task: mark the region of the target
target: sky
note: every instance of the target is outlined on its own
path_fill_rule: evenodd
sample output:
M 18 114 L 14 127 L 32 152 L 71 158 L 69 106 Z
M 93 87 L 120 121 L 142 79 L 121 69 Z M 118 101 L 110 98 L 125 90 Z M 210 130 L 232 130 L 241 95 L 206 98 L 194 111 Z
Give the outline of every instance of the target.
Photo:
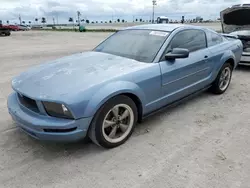
M 19 15 L 21 15 L 22 20 L 34 22 L 35 18 L 41 19 L 41 17 L 45 17 L 48 23 L 52 23 L 53 18 L 60 23 L 67 23 L 69 17 L 77 18 L 76 11 L 80 10 L 82 19 L 88 19 L 91 21 L 104 21 L 115 20 L 119 18 L 131 21 L 136 18 L 146 20 L 152 19 L 152 0 L 0 0 L 0 19 L 5 23 L 8 19 L 11 23 L 18 22 Z M 247 3 L 247 0 L 157 0 L 157 4 L 155 7 L 155 12 L 156 16 L 167 16 L 171 19 L 175 20 L 176 19 L 180 20 L 182 15 L 187 19 L 195 18 L 196 16 L 200 16 L 206 19 L 215 19 L 219 17 L 219 12 L 224 9 L 232 5 Z

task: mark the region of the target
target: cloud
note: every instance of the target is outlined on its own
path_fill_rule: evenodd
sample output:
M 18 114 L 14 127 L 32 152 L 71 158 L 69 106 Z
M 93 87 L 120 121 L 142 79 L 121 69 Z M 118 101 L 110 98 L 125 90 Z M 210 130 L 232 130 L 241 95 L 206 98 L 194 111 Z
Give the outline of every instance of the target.
M 143 16 L 148 18 L 149 20 L 152 13 L 152 0 L 118 0 L 120 1 L 112 0 L 43 0 L 1 0 L 0 15 L 0 19 L 5 20 L 9 20 L 13 22 L 18 22 L 18 15 L 20 14 L 24 20 L 30 20 L 32 21 L 36 18 L 46 17 L 48 20 L 52 20 L 52 17 L 59 17 L 61 21 L 67 22 L 68 17 L 76 17 L 76 11 L 79 10 L 84 18 L 93 19 L 110 19 L 112 16 L 117 17 L 130 17 L 131 20 L 133 16 Z M 156 15 L 165 15 L 170 17 L 175 15 L 179 17 L 181 14 L 187 16 L 199 16 L 215 18 L 219 16 L 219 12 L 223 9 L 234 4 L 248 3 L 244 0 L 212 0 L 214 1 L 206 0 L 157 0 L 157 5 L 155 9 Z

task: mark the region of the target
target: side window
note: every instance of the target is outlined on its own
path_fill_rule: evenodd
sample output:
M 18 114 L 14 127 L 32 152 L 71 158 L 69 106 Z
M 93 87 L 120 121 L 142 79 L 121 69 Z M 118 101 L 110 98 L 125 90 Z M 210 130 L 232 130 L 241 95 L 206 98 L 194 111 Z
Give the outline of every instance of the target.
M 183 48 L 187 49 L 191 52 L 206 48 L 207 44 L 206 43 L 206 36 L 204 31 L 198 30 L 186 30 L 180 32 L 175 35 L 168 48 L 168 51 L 173 49 L 174 48 Z
M 209 30 L 207 34 L 208 36 L 208 45 L 209 47 L 212 46 L 219 44 L 223 41 L 223 40 L 222 36 L 221 36 L 216 33 L 210 31 Z

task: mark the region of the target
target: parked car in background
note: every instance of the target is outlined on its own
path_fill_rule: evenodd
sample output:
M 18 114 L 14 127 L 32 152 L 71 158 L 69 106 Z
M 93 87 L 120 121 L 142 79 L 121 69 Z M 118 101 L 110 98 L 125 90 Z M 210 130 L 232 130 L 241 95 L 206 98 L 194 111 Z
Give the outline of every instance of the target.
M 237 36 L 242 42 L 243 44 L 243 51 L 240 64 L 250 64 L 250 13 L 250 4 L 238 4 L 240 5 L 235 5 L 222 11 L 220 15 L 221 15 L 222 31 L 229 34 Z
M 214 94 L 223 94 L 229 86 L 234 69 L 240 61 L 243 47 L 240 40 L 225 37 L 211 30 L 196 26 L 173 24 L 151 24 L 132 27 L 118 31 L 104 41 L 91 51 L 76 54 L 58 59 L 49 63 L 37 66 L 21 74 L 12 80 L 12 87 L 14 91 L 8 98 L 8 109 L 10 114 L 24 132 L 37 139 L 55 141 L 75 141 L 89 136 L 94 143 L 106 148 L 116 147 L 124 143 L 131 135 L 137 122 L 157 111 L 209 88 Z
M 28 26 L 27 28 L 27 25 L 19 25 L 17 26 L 21 29 L 19 30 L 26 31 L 30 30 Z
M 8 28 L 12 31 L 19 31 L 21 29 L 16 25 L 8 25 Z
M 42 29 L 43 27 L 38 25 L 34 25 L 30 28 L 33 29 Z

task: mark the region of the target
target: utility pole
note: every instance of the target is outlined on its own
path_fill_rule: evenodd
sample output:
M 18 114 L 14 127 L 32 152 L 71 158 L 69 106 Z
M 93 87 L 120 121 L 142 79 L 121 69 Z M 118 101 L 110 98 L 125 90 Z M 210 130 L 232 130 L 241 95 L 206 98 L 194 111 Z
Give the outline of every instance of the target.
M 58 26 L 58 13 L 56 13 L 56 22 Z
M 53 24 L 55 27 L 55 18 L 53 16 Z
M 77 22 L 79 27 L 78 28 L 80 32 L 81 23 L 80 25 L 81 22 L 80 19 L 81 14 L 80 11 L 77 11 L 77 17 L 78 21 Z
M 81 14 L 80 11 L 77 11 L 78 23 L 79 24 L 80 24 L 80 18 Z M 79 26 L 80 26 L 81 25 L 79 25 Z
M 20 26 L 22 23 L 21 15 L 19 13 L 19 16 Z
M 154 23 L 154 11 L 155 7 L 157 4 L 156 0 L 152 0 L 153 8 L 152 19 L 152 23 Z

